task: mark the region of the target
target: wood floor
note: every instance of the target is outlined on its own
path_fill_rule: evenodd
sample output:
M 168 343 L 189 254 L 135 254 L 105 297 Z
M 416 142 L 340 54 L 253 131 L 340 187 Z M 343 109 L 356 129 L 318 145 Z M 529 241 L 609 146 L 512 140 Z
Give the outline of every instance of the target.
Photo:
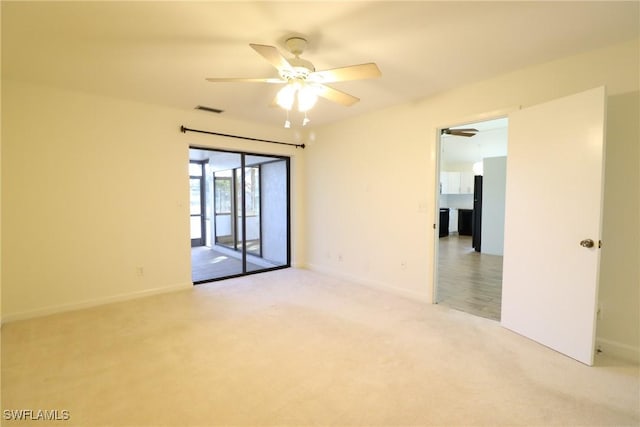
M 470 236 L 450 235 L 439 239 L 437 302 L 462 311 L 475 315 L 495 320 L 500 320 L 501 306 L 502 276 L 502 256 L 498 256 L 479 253 L 473 250 Z

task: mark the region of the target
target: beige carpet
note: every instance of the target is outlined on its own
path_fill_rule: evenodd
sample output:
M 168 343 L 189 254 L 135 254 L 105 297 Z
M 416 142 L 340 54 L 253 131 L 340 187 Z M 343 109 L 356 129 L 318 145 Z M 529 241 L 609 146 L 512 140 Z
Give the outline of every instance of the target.
M 303 270 L 288 269 L 198 286 L 191 290 L 26 321 L 6 324 L 2 329 L 2 409 L 68 409 L 71 420 L 52 423 L 33 422 L 32 425 L 131 426 L 296 425 L 405 426 L 502 425 L 640 425 L 638 367 L 599 357 L 597 367 L 587 367 L 504 329 L 496 322 L 437 306 L 426 305 Z

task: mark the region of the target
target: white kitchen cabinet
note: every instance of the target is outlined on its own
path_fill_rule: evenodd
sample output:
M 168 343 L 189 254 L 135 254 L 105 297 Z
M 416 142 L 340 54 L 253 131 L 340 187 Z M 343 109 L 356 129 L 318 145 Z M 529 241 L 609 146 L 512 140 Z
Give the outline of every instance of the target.
M 440 180 L 441 188 L 441 194 L 472 194 L 474 185 L 474 176 L 473 172 L 441 172 Z
M 474 173 L 470 171 L 468 172 L 460 172 L 460 194 L 473 194 L 474 190 Z
M 449 194 L 448 177 L 448 172 L 441 172 L 440 175 L 440 194 Z
M 449 193 L 447 194 L 460 194 L 460 189 L 461 177 L 460 172 L 447 172 L 448 176 L 448 187 Z

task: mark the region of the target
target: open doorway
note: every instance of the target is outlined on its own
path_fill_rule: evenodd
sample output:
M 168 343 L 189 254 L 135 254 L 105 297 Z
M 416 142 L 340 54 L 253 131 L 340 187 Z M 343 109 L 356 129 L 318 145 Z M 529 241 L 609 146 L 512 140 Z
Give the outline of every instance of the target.
M 290 246 L 289 157 L 262 155 L 246 153 L 197 148 L 189 148 L 191 202 L 192 279 L 195 284 L 290 266 Z
M 437 268 L 435 302 L 475 315 L 500 321 L 502 285 L 502 263 L 504 235 L 504 206 L 505 198 L 508 118 L 466 124 L 441 130 L 440 137 L 438 210 L 439 214 L 439 232 L 436 264 Z

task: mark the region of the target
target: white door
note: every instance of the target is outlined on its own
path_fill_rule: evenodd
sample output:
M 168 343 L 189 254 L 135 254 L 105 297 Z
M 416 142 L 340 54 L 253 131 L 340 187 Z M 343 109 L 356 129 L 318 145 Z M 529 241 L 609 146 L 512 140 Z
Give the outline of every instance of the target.
M 502 305 L 501 321 L 503 326 L 586 364 L 593 365 L 599 269 L 603 180 L 604 125 L 606 96 L 604 86 L 584 92 L 521 110 L 509 115 L 509 147 L 507 169 Z M 589 239 L 593 241 L 593 247 L 583 247 L 589 245 Z

